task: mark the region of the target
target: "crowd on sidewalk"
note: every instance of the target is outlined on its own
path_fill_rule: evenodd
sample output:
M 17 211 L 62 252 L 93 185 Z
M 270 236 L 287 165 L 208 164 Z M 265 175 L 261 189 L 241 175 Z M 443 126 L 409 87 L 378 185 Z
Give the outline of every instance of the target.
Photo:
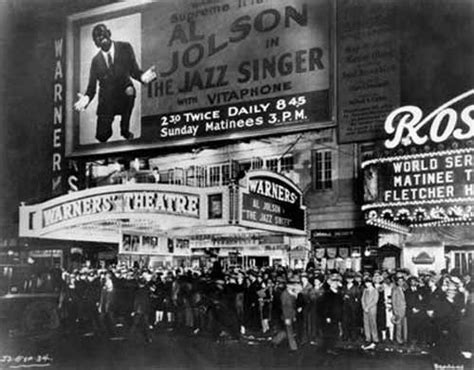
M 79 327 L 95 335 L 114 337 L 118 321 L 126 327 L 129 335 L 135 338 L 140 334 L 146 342 L 152 342 L 152 330 L 161 327 L 196 335 L 207 335 L 216 340 L 239 340 L 248 335 L 265 337 L 275 346 L 288 345 L 290 351 L 297 351 L 300 346 L 317 345 L 326 353 L 337 354 L 337 343 L 362 343 L 362 350 L 373 350 L 382 343 L 389 343 L 409 349 L 422 348 L 430 352 L 436 364 L 458 364 L 472 351 L 472 285 L 469 274 L 462 276 L 455 271 L 437 273 L 431 272 L 414 277 L 406 270 L 365 272 L 361 273 L 348 270 L 343 273 L 333 270 L 325 273 L 309 265 L 304 271 L 277 267 L 244 269 L 236 267 L 223 271 L 217 262 L 210 270 L 196 270 L 181 268 L 170 270 L 154 270 L 113 266 L 107 269 L 82 268 L 69 273 L 63 272 L 59 306 L 64 327 L 75 330 Z

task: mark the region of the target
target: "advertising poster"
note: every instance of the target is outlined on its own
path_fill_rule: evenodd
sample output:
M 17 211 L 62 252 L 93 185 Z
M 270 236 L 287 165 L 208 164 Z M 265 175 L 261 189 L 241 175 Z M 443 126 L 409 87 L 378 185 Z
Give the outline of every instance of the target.
M 395 108 L 399 106 L 400 98 L 400 63 L 397 24 L 397 10 L 396 1 L 348 0 L 338 1 L 337 17 L 338 21 L 338 40 L 337 44 L 338 64 L 338 112 L 339 142 L 347 143 L 380 139 L 384 136 L 383 124 L 386 116 Z
M 194 1 L 176 0 L 168 1 L 120 3 L 97 9 L 93 12 L 76 14 L 68 18 L 67 149 L 70 156 L 129 150 L 133 148 L 157 148 L 295 131 L 327 125 L 330 120 L 330 53 L 329 42 L 330 20 L 330 0 L 251 1 L 237 0 Z M 102 27 L 106 40 L 98 40 L 97 27 Z

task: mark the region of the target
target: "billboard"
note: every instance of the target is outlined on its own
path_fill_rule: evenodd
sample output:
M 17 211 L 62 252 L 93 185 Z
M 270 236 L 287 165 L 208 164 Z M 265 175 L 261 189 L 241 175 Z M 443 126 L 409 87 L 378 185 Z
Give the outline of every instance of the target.
M 71 16 L 68 20 L 67 147 L 69 155 L 83 155 L 143 148 L 157 148 L 295 131 L 322 126 L 330 122 L 330 57 L 329 52 L 330 0 L 277 0 L 271 1 L 177 0 L 172 2 L 166 1 L 135 1 L 116 4 Z M 108 32 L 103 32 L 111 42 L 112 53 L 97 38 L 97 25 L 102 25 Z M 151 82 L 142 78 L 145 71 L 155 72 L 157 76 Z M 85 96 L 79 110 L 77 103 Z
M 384 136 L 383 125 L 385 117 L 393 110 L 399 106 L 400 100 L 400 77 L 399 34 L 397 28 L 397 1 L 342 0 L 337 2 L 337 18 L 338 36 L 337 40 L 338 90 L 338 117 L 339 143 L 349 143 L 376 140 Z

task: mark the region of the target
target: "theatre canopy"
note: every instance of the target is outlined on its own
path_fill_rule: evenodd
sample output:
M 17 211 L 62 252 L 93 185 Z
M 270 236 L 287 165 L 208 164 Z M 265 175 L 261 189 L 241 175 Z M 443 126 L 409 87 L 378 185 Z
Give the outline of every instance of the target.
M 38 204 L 20 206 L 20 237 L 30 237 L 71 240 L 119 243 L 123 233 L 145 233 L 149 235 L 184 236 L 235 233 L 252 230 L 290 235 L 306 235 L 305 208 L 302 204 L 302 195 L 297 186 L 285 177 L 268 171 L 249 172 L 245 178 L 228 186 L 210 187 L 198 187 L 164 184 L 131 184 L 104 186 L 70 193 Z

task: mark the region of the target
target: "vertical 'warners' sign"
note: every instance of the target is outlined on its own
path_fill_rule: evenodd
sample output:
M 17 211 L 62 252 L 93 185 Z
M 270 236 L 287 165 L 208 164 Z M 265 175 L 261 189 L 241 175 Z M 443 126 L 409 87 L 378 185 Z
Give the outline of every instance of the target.
M 64 163 L 64 116 L 63 112 L 64 104 L 64 75 L 63 71 L 64 55 L 64 41 L 63 37 L 58 39 L 54 40 L 54 54 L 55 60 L 53 81 L 54 79 L 53 90 L 53 131 L 52 144 L 53 148 L 52 165 L 52 195 L 54 196 L 62 193 L 62 175 Z
M 115 4 L 69 17 L 68 48 L 68 109 L 68 149 L 71 154 L 86 154 L 101 151 L 128 150 L 132 144 L 142 147 L 165 146 L 259 135 L 264 133 L 296 131 L 324 124 L 330 120 L 329 100 L 330 52 L 329 48 L 330 0 L 176 0 L 149 2 L 137 1 Z M 116 94 L 113 90 L 131 87 L 126 94 L 135 97 L 131 111 L 129 128 L 131 135 L 123 135 L 120 117 L 122 106 L 105 107 L 116 115 L 114 123 L 106 125 L 107 135 L 98 135 L 98 114 L 103 108 L 108 95 Z M 109 30 L 115 46 L 115 56 L 110 69 L 105 53 L 100 54 L 92 39 L 92 28 L 103 22 Z M 72 111 L 77 93 L 91 92 L 91 80 L 96 85 L 97 93 L 83 112 Z M 140 73 L 151 66 L 156 66 L 157 79 L 147 84 L 140 83 Z M 120 77 L 121 83 L 111 84 L 106 82 Z M 122 49 L 128 50 L 127 57 L 122 56 Z M 90 66 L 95 56 L 95 68 Z M 127 68 L 128 63 L 139 68 Z

